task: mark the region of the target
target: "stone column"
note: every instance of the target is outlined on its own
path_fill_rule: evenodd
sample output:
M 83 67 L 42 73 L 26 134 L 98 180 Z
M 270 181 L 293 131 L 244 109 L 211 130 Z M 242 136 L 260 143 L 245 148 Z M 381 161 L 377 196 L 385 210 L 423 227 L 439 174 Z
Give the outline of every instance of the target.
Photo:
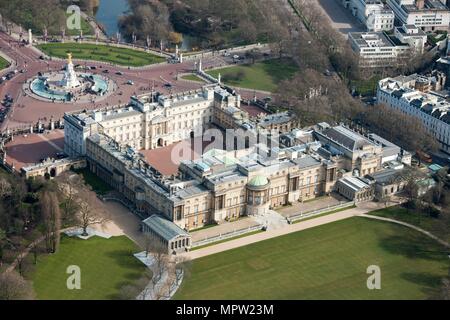
M 30 28 L 28 31 L 28 41 L 29 45 L 32 45 L 33 43 L 32 31 Z

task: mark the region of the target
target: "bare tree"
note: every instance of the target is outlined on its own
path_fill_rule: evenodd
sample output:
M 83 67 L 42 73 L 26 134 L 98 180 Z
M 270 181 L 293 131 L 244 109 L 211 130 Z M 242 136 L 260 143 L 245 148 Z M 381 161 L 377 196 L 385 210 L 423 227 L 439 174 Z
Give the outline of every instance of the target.
M 14 271 L 6 272 L 0 274 L 0 300 L 29 300 L 34 298 L 34 295 L 31 284 L 24 279 L 24 278 Z
M 6 231 L 0 228 L 0 268 L 3 264 L 4 250 L 4 246 L 7 240 L 7 236 Z
M 76 217 L 76 213 L 78 212 L 79 208 L 77 200 L 77 196 L 79 191 L 84 184 L 84 182 L 81 176 L 76 174 L 65 173 L 57 178 L 59 183 L 58 184 L 61 196 L 62 221 L 66 224 L 72 224 Z
M 152 281 L 155 283 L 159 281 L 162 275 L 167 268 L 170 262 L 170 257 L 168 254 L 167 248 L 163 244 L 158 241 L 154 241 L 150 244 L 149 249 L 154 260 L 153 272 L 154 272 Z
M 59 244 L 60 239 L 61 219 L 59 204 L 59 202 L 55 193 L 45 191 L 41 196 L 40 202 L 41 212 L 43 216 L 44 236 L 45 234 L 46 246 L 48 251 L 54 253 L 57 251 Z
M 3 198 L 8 196 L 11 195 L 11 191 L 12 191 L 11 185 L 9 181 L 3 177 L 0 177 L 0 198 Z
M 82 228 L 83 231 L 82 236 L 88 236 L 87 228 L 91 226 L 99 224 L 101 225 L 105 223 L 109 220 L 106 216 L 106 214 L 103 209 L 98 205 L 98 201 L 94 193 L 90 191 L 84 192 L 78 201 L 79 212 L 78 217 L 78 226 Z

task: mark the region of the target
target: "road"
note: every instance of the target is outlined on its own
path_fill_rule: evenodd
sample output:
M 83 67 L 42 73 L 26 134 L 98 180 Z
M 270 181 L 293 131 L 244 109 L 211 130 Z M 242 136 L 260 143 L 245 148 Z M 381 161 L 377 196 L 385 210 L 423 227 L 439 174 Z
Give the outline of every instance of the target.
M 385 208 L 383 204 L 372 202 L 365 203 L 361 203 L 355 208 L 323 216 L 289 225 L 280 229 L 270 230 L 234 240 L 232 240 L 182 254 L 183 257 L 192 260 L 217 253 L 233 249 L 251 244 L 296 232 L 308 229 L 322 225 L 350 218 L 359 216 L 378 209 Z M 393 203 L 393 205 L 397 205 L 398 203 Z
M 35 123 L 39 120 L 46 122 L 52 117 L 56 120 L 60 119 L 66 112 L 88 109 L 95 109 L 127 103 L 131 96 L 150 92 L 153 85 L 156 91 L 166 94 L 178 93 L 200 88 L 203 84 L 177 79 L 177 74 L 188 73 L 194 70 L 196 61 L 188 60 L 181 64 L 166 64 L 156 65 L 149 67 L 128 69 L 130 68 L 103 63 L 88 63 L 89 66 L 97 66 L 96 70 L 91 72 L 106 76 L 116 83 L 117 89 L 105 99 L 96 103 L 54 103 L 35 99 L 24 92 L 23 87 L 27 80 L 34 77 L 40 72 L 45 72 L 61 70 L 65 63 L 61 60 L 39 60 L 39 51 L 30 47 L 22 46 L 7 34 L 0 32 L 0 50 L 15 60 L 15 66 L 17 70 L 26 69 L 26 73 L 20 73 L 10 80 L 0 85 L 0 101 L 8 93 L 14 98 L 14 103 L 5 121 L 1 124 L 0 129 L 25 127 Z M 204 58 L 203 65 L 204 69 L 228 65 L 222 56 L 218 56 Z M 238 91 L 244 99 L 253 98 L 254 91 L 242 89 Z M 172 84 L 172 88 L 168 89 L 163 86 L 167 81 Z M 74 59 L 74 64 L 85 65 L 85 62 Z M 132 80 L 135 85 L 126 85 L 127 80 Z M 101 73 L 108 68 L 109 74 Z M 119 70 L 124 75 L 116 75 Z M 264 96 L 262 93 L 257 96 Z
M 340 32 L 347 38 L 349 32 L 361 32 L 366 30 L 365 26 L 357 20 L 357 18 L 352 15 L 350 11 L 346 9 L 341 5 L 339 0 L 307 0 L 314 2 L 321 10 L 324 14 L 329 20 L 333 28 L 334 28 Z

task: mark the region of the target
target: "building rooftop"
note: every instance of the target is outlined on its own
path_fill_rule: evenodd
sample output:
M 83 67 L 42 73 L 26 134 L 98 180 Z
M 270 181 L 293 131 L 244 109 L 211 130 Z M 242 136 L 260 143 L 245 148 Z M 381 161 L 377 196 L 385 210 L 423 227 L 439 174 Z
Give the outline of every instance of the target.
M 353 151 L 362 149 L 364 146 L 369 145 L 373 143 L 363 136 L 359 134 L 354 131 L 347 128 L 339 125 L 340 126 L 331 127 L 324 130 L 320 133 L 332 141 L 344 147 L 349 150 Z
M 376 181 L 377 184 L 386 185 L 388 185 L 405 179 L 407 178 L 403 175 L 404 171 L 403 170 L 387 169 L 372 174 L 367 176 L 370 178 L 370 179 Z
M 394 47 L 395 45 L 391 38 L 387 36 L 384 32 L 350 32 L 348 37 L 352 38 L 359 48 L 364 48 L 385 47 Z
M 353 177 L 346 177 L 339 180 L 340 183 L 344 184 L 351 189 L 357 192 L 361 190 L 369 187 L 369 184 L 366 182 L 361 178 L 351 176 Z
M 379 81 L 379 89 L 397 99 L 402 99 L 413 107 L 438 119 L 450 125 L 450 103 L 444 98 L 443 98 L 438 94 L 431 92 L 427 93 L 411 88 L 401 81 L 396 80 L 396 78 L 387 78 Z
M 158 215 L 155 214 L 141 222 L 146 225 L 161 237 L 167 241 L 170 241 L 180 236 L 190 236 L 186 231 L 182 229 L 172 222 Z

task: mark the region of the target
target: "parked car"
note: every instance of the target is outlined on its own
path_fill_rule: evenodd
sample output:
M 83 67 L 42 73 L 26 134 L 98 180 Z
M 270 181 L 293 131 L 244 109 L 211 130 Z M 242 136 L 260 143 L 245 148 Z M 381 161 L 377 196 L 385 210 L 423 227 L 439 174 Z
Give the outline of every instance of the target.
M 128 80 L 127 83 L 129 85 L 134 85 L 134 82 L 132 80 Z
M 123 72 L 119 71 L 118 71 L 117 70 L 116 75 L 121 75 L 119 76 L 123 75 Z
M 62 152 L 58 152 L 57 154 L 56 152 L 56 157 L 57 159 L 61 159 L 66 158 L 66 155 Z

